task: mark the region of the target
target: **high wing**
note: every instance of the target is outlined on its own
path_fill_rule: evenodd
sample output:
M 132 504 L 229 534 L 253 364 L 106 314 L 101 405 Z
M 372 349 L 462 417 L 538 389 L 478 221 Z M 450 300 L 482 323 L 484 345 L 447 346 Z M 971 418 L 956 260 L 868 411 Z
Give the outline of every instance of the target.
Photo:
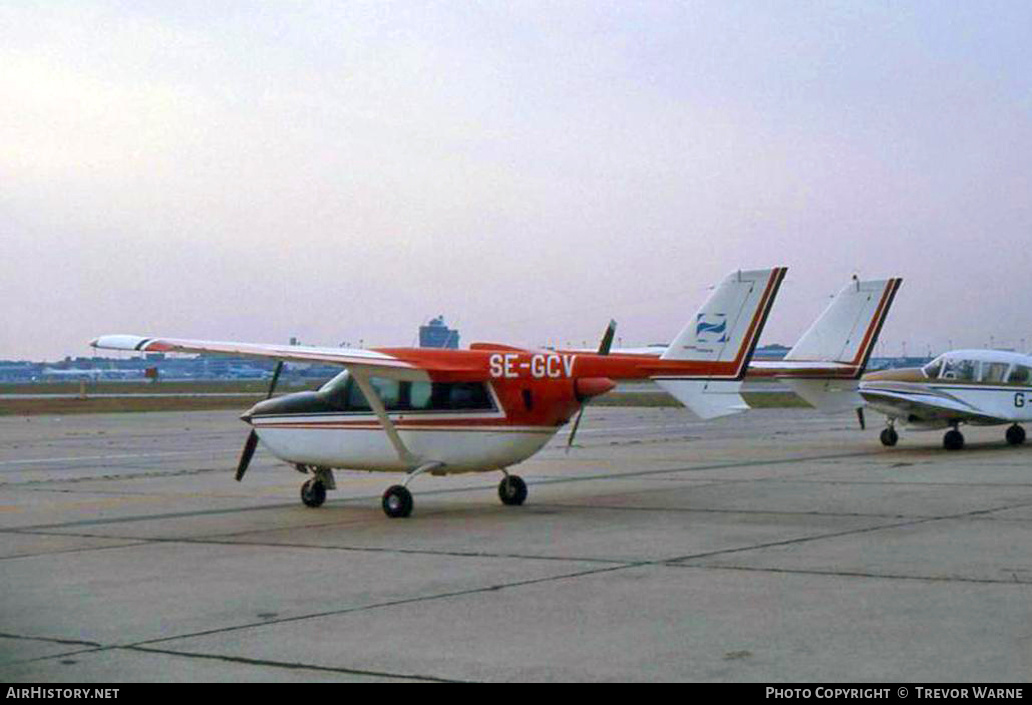
M 896 417 L 907 419 L 914 423 L 943 423 L 957 421 L 988 425 L 1006 423 L 1012 419 L 993 416 L 949 393 L 920 384 L 901 382 L 885 382 L 869 383 L 865 382 L 860 385 L 859 394 L 875 409 Z
M 311 363 L 316 362 L 339 364 L 349 370 L 378 419 L 401 461 L 412 468 L 421 467 L 428 469 L 440 465 L 435 461 L 423 462 L 408 449 L 387 413 L 383 402 L 368 379 L 373 376 L 409 381 L 428 381 L 435 373 L 444 375 L 464 372 L 463 368 L 439 359 L 426 361 L 407 361 L 386 353 L 373 350 L 213 341 L 167 338 L 150 338 L 128 335 L 109 335 L 100 337 L 90 342 L 94 348 L 143 352 L 213 353 Z M 247 465 L 242 459 L 241 469 Z M 238 470 L 238 479 L 244 473 Z
M 424 381 L 430 378 L 428 373 L 437 370 L 454 373 L 454 368 L 439 363 L 437 366 L 412 363 L 378 351 L 358 349 L 249 343 L 167 338 L 150 338 L 131 335 L 106 335 L 91 341 L 90 346 L 100 349 L 145 352 L 212 353 L 309 363 L 318 362 L 336 364 L 352 369 L 360 369 L 377 376 L 413 381 Z

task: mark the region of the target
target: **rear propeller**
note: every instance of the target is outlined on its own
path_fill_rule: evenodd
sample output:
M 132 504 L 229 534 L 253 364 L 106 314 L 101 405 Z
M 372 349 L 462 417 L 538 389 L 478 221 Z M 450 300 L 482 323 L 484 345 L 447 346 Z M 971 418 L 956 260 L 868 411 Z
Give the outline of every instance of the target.
M 253 428 L 248 436 L 242 451 L 235 476 L 236 481 L 241 481 L 246 472 L 257 446 L 258 440 L 258 434 Z M 276 365 L 266 397 L 267 400 L 272 397 L 281 372 L 284 364 L 282 360 Z
M 864 411 L 863 407 L 857 407 L 856 411 L 859 423 L 861 430 L 865 430 L 866 427 Z
M 608 355 L 614 338 L 617 324 L 615 320 L 611 320 L 608 325 L 600 343 L 598 351 L 598 355 Z M 584 412 L 591 398 L 584 400 L 575 420 L 567 445 L 566 451 L 567 454 L 572 446 Z

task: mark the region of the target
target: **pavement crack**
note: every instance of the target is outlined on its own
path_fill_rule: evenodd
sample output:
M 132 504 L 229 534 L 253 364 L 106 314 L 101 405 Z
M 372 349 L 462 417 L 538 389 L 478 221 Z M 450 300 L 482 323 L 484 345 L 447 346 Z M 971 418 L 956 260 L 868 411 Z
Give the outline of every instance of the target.
M 123 646 L 118 648 L 142 647 L 156 644 L 228 633 L 269 626 L 344 615 L 455 598 L 559 581 L 606 573 L 653 564 L 655 561 L 628 563 L 539 578 L 497 584 L 442 593 L 403 598 L 365 605 L 267 620 L 178 635 L 146 640 Z
M 39 636 L 31 636 L 0 632 L 0 638 L 31 641 L 40 641 L 50 643 L 73 646 L 84 646 L 96 648 L 104 648 L 104 645 L 91 641 Z
M 1026 586 L 1032 583 L 1016 579 L 1016 576 L 1006 579 L 976 578 L 960 576 L 943 576 L 892 574 L 884 574 L 859 571 L 837 570 L 815 570 L 726 565 L 698 565 L 690 563 L 678 562 L 666 563 L 667 567 L 688 569 L 717 570 L 723 570 L 777 574 L 795 575 L 811 575 L 833 577 L 842 577 L 933 582 L 948 583 L 963 583 L 989 585 Z
M 341 667 L 334 667 L 311 664 L 275 661 L 271 660 L 213 654 L 208 654 L 140 646 L 117 647 L 117 648 L 144 653 L 152 653 L 190 658 L 213 660 L 230 663 L 279 668 L 291 670 L 309 670 L 321 672 L 372 677 L 409 680 L 423 682 L 452 683 L 468 682 L 458 680 L 418 674 L 406 674 Z
M 916 526 L 927 523 L 983 516 L 997 512 L 1032 506 L 1032 503 L 1023 502 L 1017 504 L 989 509 L 981 509 L 949 515 L 922 518 L 870 527 L 866 527 L 844 531 L 770 542 L 749 546 L 718 550 L 675 558 L 665 559 L 663 563 L 676 563 L 718 556 L 776 547 L 795 545 L 815 541 L 881 531 L 888 529 Z

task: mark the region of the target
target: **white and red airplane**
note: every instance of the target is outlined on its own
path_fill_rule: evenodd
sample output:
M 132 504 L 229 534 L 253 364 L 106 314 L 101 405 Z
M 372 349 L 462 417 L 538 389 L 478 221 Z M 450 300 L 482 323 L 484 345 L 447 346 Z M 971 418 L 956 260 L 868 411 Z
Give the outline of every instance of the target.
M 336 489 L 333 468 L 404 473 L 407 479 L 384 492 L 382 506 L 389 518 L 409 516 L 414 504 L 407 486 L 417 475 L 501 471 L 500 498 L 507 505 L 522 505 L 528 493 L 524 481 L 506 469 L 534 455 L 591 399 L 612 389 L 617 380 L 656 379 L 688 406 L 705 415 L 705 386 L 716 380 L 740 380 L 746 371 L 787 267 L 733 272 L 725 278 L 662 355 L 609 354 L 614 324 L 610 324 L 598 353 L 534 350 L 487 343 L 475 343 L 467 351 L 414 348 L 349 349 L 107 335 L 90 342 L 94 348 L 147 352 L 203 352 L 341 365 L 345 370 L 317 390 L 271 397 L 281 367 L 277 367 L 268 396 L 241 417 L 252 426 L 237 469 L 236 479 L 242 479 L 259 440 L 274 455 L 313 477 L 303 484 L 300 497 L 307 506 L 321 506 L 329 489 Z

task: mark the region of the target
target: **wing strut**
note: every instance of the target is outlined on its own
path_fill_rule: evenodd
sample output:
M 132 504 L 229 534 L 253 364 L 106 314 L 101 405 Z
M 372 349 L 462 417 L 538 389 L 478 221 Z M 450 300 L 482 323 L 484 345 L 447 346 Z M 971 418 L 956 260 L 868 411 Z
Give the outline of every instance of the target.
M 368 374 L 364 371 L 350 366 L 349 370 L 369 404 L 379 420 L 402 462 L 409 466 L 415 466 L 418 462 L 418 458 L 410 452 L 402 440 L 389 416 L 377 391 L 369 381 Z

